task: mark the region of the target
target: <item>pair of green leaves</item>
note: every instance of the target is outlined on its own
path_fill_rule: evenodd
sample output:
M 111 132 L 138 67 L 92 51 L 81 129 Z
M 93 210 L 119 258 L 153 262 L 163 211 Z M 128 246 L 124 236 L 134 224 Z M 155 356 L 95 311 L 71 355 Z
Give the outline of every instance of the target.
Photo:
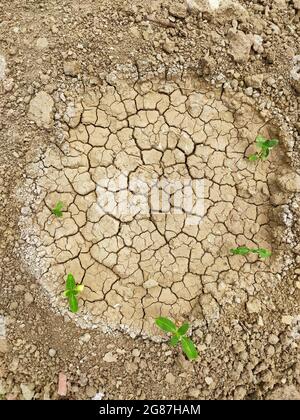
M 231 249 L 230 252 L 235 255 L 243 255 L 243 256 L 247 255 L 251 253 L 255 253 L 259 255 L 260 258 L 264 259 L 269 257 L 273 254 L 271 252 L 263 248 L 249 248 L 245 246 L 241 246 L 234 249 Z
M 165 332 L 171 333 L 172 335 L 171 340 L 170 338 L 169 344 L 174 347 L 180 342 L 183 351 L 190 361 L 198 357 L 198 353 L 194 344 L 191 339 L 189 339 L 186 335 L 189 328 L 189 323 L 184 323 L 181 327 L 177 328 L 175 324 L 169 319 L 164 317 L 160 317 L 155 320 L 156 325 Z
M 70 311 L 74 313 L 78 312 L 78 301 L 77 297 L 78 293 L 82 292 L 84 288 L 84 285 L 76 285 L 76 283 L 73 275 L 72 274 L 68 274 L 66 282 L 66 285 L 64 295 L 68 299 L 70 310 Z
M 58 201 L 53 209 L 51 210 L 53 214 L 57 217 L 59 217 L 59 218 L 63 216 L 62 207 L 63 209 L 63 203 L 60 201 Z
M 260 150 L 261 151 L 254 154 L 250 155 L 248 159 L 251 161 L 266 160 L 268 157 L 270 153 L 271 149 L 272 149 L 278 145 L 279 141 L 276 139 L 267 140 L 267 139 L 260 135 L 256 138 L 256 145 Z

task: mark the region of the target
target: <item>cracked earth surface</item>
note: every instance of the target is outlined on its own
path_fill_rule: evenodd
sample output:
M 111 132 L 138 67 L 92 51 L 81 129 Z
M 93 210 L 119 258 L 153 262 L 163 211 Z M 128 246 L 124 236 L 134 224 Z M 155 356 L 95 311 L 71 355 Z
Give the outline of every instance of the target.
M 275 127 L 263 120 L 246 98 L 238 102 L 192 77 L 183 82 L 156 80 L 133 84 L 122 82 L 86 93 L 64 116 L 69 128 L 67 139 L 60 146 L 52 145 L 27 168 L 26 190 L 36 192 L 34 203 L 24 208 L 21 222 L 27 243 L 23 256 L 43 287 L 48 291 L 52 303 L 63 312 L 67 310 L 65 300 L 61 297 L 67 273 L 73 273 L 77 281 L 86 286 L 80 297 L 80 312 L 75 318 L 79 324 L 93 327 L 120 328 L 135 334 L 158 334 L 153 327 L 153 319 L 161 314 L 180 320 L 192 313 L 197 317 L 202 316 L 209 322 L 217 321 L 223 311 L 229 311 L 236 305 L 248 302 L 263 283 L 275 281 L 281 267 L 275 263 L 276 258 L 251 265 L 258 257 L 247 258 L 229 255 L 230 248 L 243 245 L 272 249 L 270 196 L 276 194 L 274 157 L 263 163 L 251 163 L 246 158 L 253 150 L 254 139 L 259 133 L 269 138 L 278 134 Z M 149 183 L 155 179 L 171 181 L 202 180 L 204 187 L 201 198 L 204 204 L 202 218 L 193 224 L 188 223 L 190 215 L 183 207 L 179 215 L 171 193 L 165 214 L 151 205 L 141 210 L 141 202 L 149 203 L 149 190 L 134 190 L 134 180 L 145 180 Z M 116 206 L 109 212 L 102 211 L 105 203 L 113 198 L 116 205 L 123 201 L 123 188 L 116 183 L 122 173 L 126 175 L 131 211 L 118 211 Z M 58 201 L 64 202 L 63 218 L 57 218 L 50 212 Z M 274 152 L 276 164 L 279 159 Z

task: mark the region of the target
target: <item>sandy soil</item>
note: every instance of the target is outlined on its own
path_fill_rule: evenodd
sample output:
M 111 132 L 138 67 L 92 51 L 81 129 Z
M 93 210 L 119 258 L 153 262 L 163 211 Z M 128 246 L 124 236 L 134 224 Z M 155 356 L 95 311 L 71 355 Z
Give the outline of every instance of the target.
M 1 298 L 0 303 L 0 399 L 165 399 L 300 399 L 300 283 L 299 206 L 300 178 L 299 157 L 300 53 L 299 48 L 300 0 L 252 1 L 160 1 L 50 1 L 0 1 L 0 207 Z M 179 348 L 171 349 L 153 322 L 160 314 L 191 325 L 190 333 L 200 354 L 197 360 L 188 362 Z M 193 197 L 193 208 L 177 203 L 174 191 L 170 194 L 165 212 L 154 206 L 149 184 L 167 193 L 171 181 L 180 189 L 187 180 L 194 195 L 199 184 L 199 194 Z M 79 312 L 72 315 L 63 296 L 66 275 L 71 272 L 85 287 L 79 298 Z M 246 158 L 255 151 L 256 135 L 280 140 L 266 162 L 251 162 Z M 263 261 L 256 256 L 230 256 L 230 248 L 243 245 L 272 249 L 272 257 Z M 57 218 L 50 212 L 58 201 L 63 201 L 63 217 Z M 126 173 L 126 199 L 119 179 Z M 113 197 L 115 205 L 107 211 L 105 206 Z

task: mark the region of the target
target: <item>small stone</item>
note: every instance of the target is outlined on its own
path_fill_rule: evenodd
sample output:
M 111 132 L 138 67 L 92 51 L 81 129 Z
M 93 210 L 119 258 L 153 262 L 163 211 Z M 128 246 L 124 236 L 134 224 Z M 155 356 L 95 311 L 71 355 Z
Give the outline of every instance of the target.
M 28 385 L 28 384 L 21 383 L 20 387 L 22 392 L 22 397 L 23 395 L 24 400 L 32 400 L 34 395 L 34 389 L 32 385 Z
M 262 85 L 264 79 L 264 75 L 262 74 L 255 74 L 257 75 L 246 76 L 245 79 L 246 86 L 258 89 L 260 89 Z
M 245 351 L 246 347 L 244 342 L 241 341 L 233 345 L 233 348 L 236 354 L 243 353 L 241 352 Z
M 173 384 L 171 385 L 175 384 L 176 380 L 176 377 L 171 373 L 167 373 L 167 374 L 165 378 L 167 383 L 168 382 L 169 384 Z
M 3 80 L 5 76 L 6 65 L 6 61 L 4 56 L 0 55 L 0 80 Z
M 104 355 L 103 360 L 108 363 L 113 363 L 117 362 L 117 356 L 112 353 L 113 352 L 109 352 Z
M 3 85 L 5 92 L 11 92 L 14 86 L 14 80 L 12 78 L 8 78 L 3 81 Z
M 10 309 L 12 310 L 16 310 L 17 309 L 19 305 L 18 306 L 18 302 L 14 302 L 16 301 L 12 302 L 11 302 L 9 306 Z
M 235 389 L 234 394 L 234 400 L 243 400 L 247 393 L 246 389 L 244 387 L 240 386 L 239 386 Z
M 274 334 L 270 334 L 269 338 L 268 339 L 269 343 L 273 345 L 275 345 L 279 342 L 279 338 Z
M 78 62 L 76 61 L 65 61 L 63 65 L 65 75 L 73 77 L 76 77 L 80 72 L 80 66 Z
M 49 352 L 48 352 L 50 357 L 54 357 L 56 354 L 56 350 L 51 348 L 50 350 L 49 348 Z
M 210 377 L 205 377 L 205 380 L 206 384 L 210 386 L 212 383 L 213 385 L 213 379 Z
M 209 75 L 213 73 L 215 71 L 216 67 L 216 60 L 212 57 L 207 56 L 209 57 L 204 57 L 200 58 L 199 63 L 199 71 L 204 75 Z
M 279 177 L 278 179 L 278 183 L 281 188 L 286 191 L 293 193 L 299 193 L 300 191 L 300 175 L 291 172 L 286 174 Z
M 175 49 L 175 42 L 171 41 L 172 40 L 167 39 L 165 43 L 164 43 L 162 47 L 165 52 L 169 54 L 173 53 Z
M 272 400 L 300 400 L 300 393 L 296 386 L 294 385 L 285 385 L 287 386 L 280 387 L 276 387 L 270 394 L 267 399 Z
M 263 38 L 259 35 L 255 34 L 253 37 L 253 46 L 252 46 L 254 51 L 258 53 L 263 53 L 264 50 L 263 45 Z
M 91 337 L 92 336 L 88 333 L 86 333 L 80 337 L 80 341 L 86 343 L 88 343 L 90 341 Z
M 291 325 L 293 321 L 293 316 L 288 315 L 284 315 L 283 317 L 282 315 L 281 322 L 286 325 Z
M 213 322 L 219 319 L 220 314 L 219 313 L 219 306 L 215 299 L 209 294 L 205 294 L 200 297 L 200 304 L 202 308 L 203 314 L 205 318 L 208 322 Z
M 269 86 L 274 87 L 276 85 L 276 81 L 274 77 L 268 77 L 266 80 L 266 82 Z
M 28 118 L 36 123 L 38 127 L 50 128 L 53 121 L 53 110 L 54 102 L 51 96 L 43 91 L 41 91 L 36 94 L 34 98 L 30 101 L 28 114 Z
M 0 353 L 7 353 L 8 351 L 8 349 L 7 340 L 3 338 L 0 338 Z
M 259 313 L 261 310 L 261 305 L 260 301 L 256 298 L 251 296 L 246 304 L 247 309 L 250 314 L 255 313 Z
M 97 393 L 97 389 L 92 386 L 87 386 L 85 391 L 87 396 L 87 397 L 91 398 L 95 397 L 96 393 Z
M 252 39 L 253 38 L 241 31 L 237 31 L 237 32 L 233 31 L 229 32 L 228 36 L 230 40 L 230 53 L 233 57 L 234 60 L 238 63 L 245 63 L 248 61 L 252 44 Z
M 200 391 L 196 388 L 190 388 L 188 391 L 188 396 L 196 399 L 199 397 L 200 393 Z
M 48 41 L 46 37 L 41 37 L 37 39 L 36 43 L 36 47 L 40 50 L 48 48 Z
M 253 94 L 253 88 L 251 87 L 249 87 L 245 89 L 245 94 L 248 96 L 252 96 Z
M 34 300 L 34 298 L 31 293 L 27 292 L 26 292 L 24 297 L 25 303 L 27 306 L 31 304 Z
M 169 11 L 172 16 L 183 19 L 187 16 L 187 9 L 186 5 L 174 2 L 170 7 Z
M 296 10 L 300 10 L 300 0 L 293 0 L 293 5 Z
M 132 355 L 135 357 L 139 357 L 141 353 L 139 349 L 133 349 L 132 351 Z
M 217 20 L 221 23 L 228 22 L 235 20 L 239 22 L 246 22 L 249 18 L 249 14 L 247 10 L 240 4 L 236 1 L 226 0 L 228 1 L 220 0 L 208 0 L 210 5 L 213 10 L 216 9 Z
M 96 393 L 92 399 L 92 400 L 101 401 L 103 398 L 105 394 L 103 392 L 100 392 Z

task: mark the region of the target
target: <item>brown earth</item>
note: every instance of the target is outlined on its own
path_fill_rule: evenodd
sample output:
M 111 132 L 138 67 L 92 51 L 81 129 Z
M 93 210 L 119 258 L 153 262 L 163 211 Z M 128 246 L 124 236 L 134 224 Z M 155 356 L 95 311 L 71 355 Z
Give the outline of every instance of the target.
M 0 397 L 6 399 L 59 399 L 58 380 L 60 373 L 67 377 L 67 399 L 89 399 L 103 393 L 105 399 L 281 399 L 300 399 L 300 363 L 299 359 L 300 313 L 299 179 L 300 1 L 221 1 L 220 7 L 212 10 L 208 2 L 199 0 L 177 1 L 61 1 L 0 2 L 0 131 L 1 141 L 0 170 L 1 223 L 0 227 L 1 285 L 0 314 Z M 187 213 L 177 215 L 175 202 L 170 200 L 168 216 L 148 209 L 143 212 L 102 214 L 95 203 L 106 194 L 113 194 L 118 203 L 122 194 L 102 181 L 114 181 L 124 171 L 133 179 L 148 179 L 149 175 L 170 180 L 204 179 L 204 207 L 201 220 L 189 226 Z M 154 318 L 160 314 L 191 323 L 191 335 L 199 350 L 199 358 L 191 363 L 186 360 L 179 349 L 170 349 L 153 324 Z M 69 271 L 85 286 L 76 315 L 70 314 L 63 294 L 65 276 Z M 258 134 L 279 139 L 280 143 L 266 162 L 254 163 L 247 160 Z M 272 249 L 273 256 L 264 262 L 254 257 L 230 256 L 229 249 L 241 245 Z M 50 211 L 59 199 L 64 203 L 64 218 L 55 218 Z M 140 195 L 132 190 L 130 201 Z

